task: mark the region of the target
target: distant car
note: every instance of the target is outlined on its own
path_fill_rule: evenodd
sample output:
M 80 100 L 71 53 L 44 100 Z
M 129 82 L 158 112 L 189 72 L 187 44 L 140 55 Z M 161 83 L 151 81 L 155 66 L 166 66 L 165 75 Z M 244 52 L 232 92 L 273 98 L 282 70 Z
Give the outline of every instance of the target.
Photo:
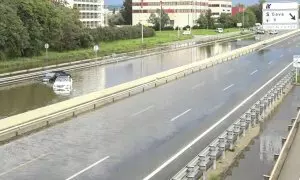
M 278 34 L 279 33 L 275 30 L 271 30 L 269 33 L 269 34 L 274 35 L 274 34 Z
M 218 28 L 217 27 L 216 32 L 220 33 L 223 33 L 224 32 L 223 28 Z
M 261 29 L 257 29 L 256 33 L 259 34 L 265 34 L 265 31 Z
M 186 35 L 190 35 L 191 33 L 191 31 L 185 31 L 181 34 Z
M 55 91 L 59 91 L 70 92 L 72 89 L 72 84 L 73 82 L 71 76 L 66 76 L 62 75 L 64 76 L 58 76 L 55 81 L 53 85 L 53 90 Z
M 42 78 L 42 81 L 45 82 L 51 82 L 49 83 L 55 82 L 56 78 L 60 76 L 69 76 L 71 75 L 63 71 L 52 71 L 54 72 L 49 72 L 45 74 Z

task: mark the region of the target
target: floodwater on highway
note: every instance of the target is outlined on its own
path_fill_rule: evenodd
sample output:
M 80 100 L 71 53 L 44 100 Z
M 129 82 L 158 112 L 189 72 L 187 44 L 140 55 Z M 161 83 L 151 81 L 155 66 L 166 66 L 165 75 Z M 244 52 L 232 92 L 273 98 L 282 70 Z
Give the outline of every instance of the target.
M 245 46 L 250 45 L 256 41 L 253 39 L 245 39 L 238 41 L 224 42 L 202 47 L 197 47 L 170 52 L 136 59 L 103 66 L 98 66 L 85 69 L 72 71 L 71 73 L 73 80 L 73 89 L 70 95 L 58 95 L 53 92 L 52 86 L 37 81 L 33 81 L 11 86 L 1 87 L 0 90 L 0 119 L 13 115 L 55 103 L 77 96 L 100 90 L 143 77 L 173 68 L 197 61 L 205 59 L 212 56 Z
M 272 169 L 275 163 L 274 158 L 274 154 L 279 154 L 281 149 L 281 141 L 282 137 L 287 137 L 288 133 L 288 125 L 290 125 L 291 119 L 295 117 L 297 113 L 296 110 L 300 103 L 300 88 L 297 87 L 292 90 L 271 118 L 265 122 L 262 126 L 262 131 L 259 136 L 255 139 L 253 144 L 250 145 L 248 150 L 243 153 L 242 157 L 237 164 L 237 167 L 234 167 L 229 174 L 225 179 L 228 180 L 263 180 L 263 175 L 270 175 Z

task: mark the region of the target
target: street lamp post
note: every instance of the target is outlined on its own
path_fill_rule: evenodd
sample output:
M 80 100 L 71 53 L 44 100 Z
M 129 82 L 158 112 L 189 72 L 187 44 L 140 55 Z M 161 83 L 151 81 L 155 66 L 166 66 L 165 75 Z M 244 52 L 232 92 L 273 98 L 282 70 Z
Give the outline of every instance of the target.
M 141 36 L 142 40 L 142 45 L 144 41 L 144 37 L 143 26 L 143 20 L 142 22 L 143 14 L 143 0 L 141 0 L 141 20 L 140 18 L 141 22 L 141 34 L 142 38 Z
M 160 32 L 162 29 L 162 1 L 160 1 L 160 7 L 161 5 L 160 10 Z

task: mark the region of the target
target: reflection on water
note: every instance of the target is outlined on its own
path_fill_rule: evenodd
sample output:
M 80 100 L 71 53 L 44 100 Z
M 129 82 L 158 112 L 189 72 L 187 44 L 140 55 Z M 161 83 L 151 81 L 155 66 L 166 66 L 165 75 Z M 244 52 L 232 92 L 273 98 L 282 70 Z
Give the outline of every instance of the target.
M 154 55 L 123 62 L 102 66 L 98 66 L 86 69 L 78 70 L 71 72 L 73 79 L 73 91 L 68 93 L 54 92 L 51 86 L 40 83 L 21 84 L 21 85 L 0 90 L 0 119 L 4 117 L 16 114 L 40 107 L 61 101 L 73 97 L 104 89 L 105 88 L 110 87 L 129 81 L 153 74 L 190 63 L 202 60 L 212 56 L 251 44 L 255 42 L 252 38 L 247 40 L 218 43 L 209 46 L 189 48 L 177 51 Z
M 277 134 L 269 133 L 271 134 L 265 135 L 260 136 L 260 159 L 261 161 L 265 161 L 268 163 L 273 163 L 274 155 L 275 154 L 279 154 L 281 149 L 281 137 Z

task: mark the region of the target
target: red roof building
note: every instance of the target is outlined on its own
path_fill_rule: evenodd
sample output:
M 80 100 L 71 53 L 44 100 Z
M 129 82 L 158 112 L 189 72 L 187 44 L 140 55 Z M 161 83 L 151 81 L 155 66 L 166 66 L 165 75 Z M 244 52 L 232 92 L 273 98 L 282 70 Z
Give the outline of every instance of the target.
M 235 14 L 243 12 L 247 9 L 245 7 L 241 6 L 235 6 L 237 7 L 232 7 L 232 16 L 237 15 Z

